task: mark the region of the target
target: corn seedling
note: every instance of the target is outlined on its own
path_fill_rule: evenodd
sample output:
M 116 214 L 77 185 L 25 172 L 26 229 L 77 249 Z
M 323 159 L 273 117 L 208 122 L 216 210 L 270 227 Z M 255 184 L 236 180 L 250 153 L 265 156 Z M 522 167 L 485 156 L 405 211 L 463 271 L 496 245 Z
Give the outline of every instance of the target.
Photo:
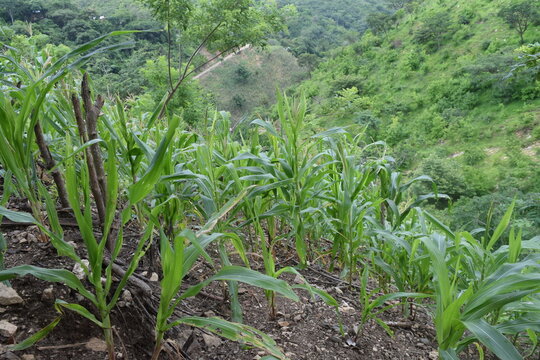
M 370 272 L 368 266 L 364 266 L 360 279 L 360 301 L 362 305 L 362 310 L 360 315 L 360 319 L 355 342 L 359 342 L 359 338 L 363 336 L 363 331 L 366 324 L 370 321 L 374 321 L 386 331 L 388 335 L 393 336 L 393 332 L 391 329 L 379 316 L 386 311 L 401 304 L 401 302 L 394 301 L 400 299 L 419 298 L 424 298 L 429 296 L 425 294 L 406 292 L 396 292 L 385 294 L 381 294 L 382 290 L 381 288 L 375 288 L 372 290 L 368 290 L 369 286 Z
M 489 276 L 480 281 L 476 280 L 460 286 L 463 265 L 467 261 L 458 236 L 453 243 L 446 241 L 446 237 L 436 233 L 422 240 L 429 253 L 434 276 L 436 303 L 435 322 L 440 356 L 444 359 L 458 359 L 458 354 L 465 346 L 473 341 L 478 341 L 484 345 L 498 357 L 504 360 L 523 358 L 512 343 L 504 336 L 504 322 L 500 323 L 501 313 L 506 311 L 506 307 L 520 302 L 540 291 L 539 281 L 540 277 L 537 257 L 526 258 L 516 263 L 500 263 Z M 473 335 L 463 339 L 466 329 Z M 519 328 L 519 323 L 515 324 L 514 330 Z
M 183 279 L 187 274 L 200 256 L 211 259 L 204 249 L 213 242 L 228 238 L 235 238 L 234 234 L 211 233 L 216 224 L 245 196 L 246 190 L 236 198 L 231 200 L 218 212 L 196 233 L 188 229 L 183 230 L 171 243 L 163 231 L 161 235 L 161 259 L 163 274 L 161 286 L 160 304 L 157 317 L 156 328 L 156 344 L 152 359 L 158 359 L 161 349 L 165 332 L 175 326 L 183 324 L 200 327 L 232 340 L 244 342 L 260 348 L 281 359 L 285 358 L 272 339 L 258 331 L 248 326 L 236 323 L 232 323 L 218 318 L 208 318 L 186 317 L 169 322 L 176 308 L 182 300 L 195 295 L 212 281 L 226 281 L 243 282 L 250 285 L 273 291 L 297 302 L 298 298 L 287 283 L 243 267 L 228 265 L 222 267 L 217 273 L 206 280 L 187 289 L 183 293 L 179 294 Z

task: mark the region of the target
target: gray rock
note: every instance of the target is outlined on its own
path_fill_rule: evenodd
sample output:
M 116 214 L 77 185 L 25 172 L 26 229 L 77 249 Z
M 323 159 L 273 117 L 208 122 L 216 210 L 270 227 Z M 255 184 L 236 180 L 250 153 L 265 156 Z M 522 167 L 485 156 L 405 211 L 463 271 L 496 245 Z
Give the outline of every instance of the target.
M 11 305 L 18 304 L 23 302 L 23 300 L 14 289 L 2 283 L 0 283 L 0 305 Z
M 125 302 L 132 302 L 133 300 L 133 299 L 132 295 L 130 291 L 126 289 L 126 290 L 123 291 L 122 298 Z
M 93 351 L 98 352 L 107 352 L 107 346 L 105 342 L 101 339 L 95 338 L 91 338 L 85 345 L 86 348 Z
M 208 348 L 217 347 L 221 345 L 222 341 L 219 337 L 209 334 L 203 334 L 202 336 L 205 344 Z
M 55 297 L 54 294 L 54 290 L 52 285 L 42 291 L 42 295 L 41 299 L 44 301 L 53 301 Z
M 17 326 L 5 320 L 0 320 L 0 335 L 10 338 L 14 336 L 17 330 Z
M 85 272 L 81 264 L 77 263 L 73 266 L 72 272 L 75 274 L 78 279 L 83 280 L 86 276 Z M 89 261 L 83 258 L 82 263 L 88 267 L 89 265 Z

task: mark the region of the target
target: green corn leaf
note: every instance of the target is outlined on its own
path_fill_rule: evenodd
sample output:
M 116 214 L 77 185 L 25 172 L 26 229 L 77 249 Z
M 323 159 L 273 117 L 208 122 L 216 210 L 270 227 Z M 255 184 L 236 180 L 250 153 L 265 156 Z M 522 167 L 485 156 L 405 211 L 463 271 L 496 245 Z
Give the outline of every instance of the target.
M 253 270 L 237 266 L 229 266 L 224 268 L 208 280 L 212 281 L 219 280 L 234 281 L 238 281 L 267 290 L 274 291 L 294 301 L 298 301 L 299 299 L 290 286 L 285 281 L 276 279 Z
M 63 157 L 63 159 L 59 162 L 50 170 L 49 171 L 51 172 L 58 168 L 61 165 L 67 160 L 68 160 L 75 156 L 82 151 L 91 146 L 95 144 L 102 143 L 106 144 L 104 140 L 97 138 L 99 139 L 95 139 L 91 140 L 80 146 L 67 156 Z
M 429 213 L 430 212 L 424 211 L 423 212 L 423 213 L 428 220 L 439 229 L 441 230 L 452 239 L 455 239 L 455 234 L 449 227 L 444 224 L 434 216 Z
M 281 137 L 277 132 L 273 125 L 267 122 L 260 119 L 257 119 L 251 122 L 252 125 L 257 125 L 264 128 L 265 129 L 271 134 L 277 138 L 281 138 Z
M 194 296 L 200 292 L 203 288 L 213 281 L 239 281 L 266 290 L 273 291 L 281 295 L 294 301 L 298 301 L 298 297 L 289 285 L 285 281 L 276 279 L 253 270 L 237 266 L 225 266 L 215 275 L 204 281 L 186 290 L 179 299 L 183 299 Z
M 19 351 L 24 350 L 34 345 L 49 334 L 58 324 L 63 316 L 58 316 L 49 324 L 45 327 L 23 341 L 9 347 L 10 350 L 15 351 Z
M 208 318 L 194 317 L 185 317 L 170 324 L 172 327 L 183 324 L 194 327 L 201 328 L 233 341 L 245 343 L 266 351 L 277 359 L 283 360 L 287 360 L 286 357 L 278 347 L 275 341 L 267 335 L 260 331 L 252 327 L 245 325 L 231 322 L 215 317 Z
M 507 334 L 516 334 L 524 331 L 531 330 L 540 333 L 540 314 L 531 314 L 529 313 L 522 317 L 496 325 L 497 330 L 502 333 Z
M 519 360 L 523 358 L 509 340 L 495 328 L 482 319 L 472 320 L 463 322 L 469 331 L 481 342 L 499 358 L 502 360 Z
M 419 293 L 405 292 L 394 292 L 396 293 L 392 293 L 377 297 L 371 304 L 372 304 L 371 308 L 376 308 L 383 305 L 385 302 L 403 298 L 423 298 L 430 297 L 430 295 L 426 294 Z
M 2 206 L 0 206 L 0 216 L 3 216 L 14 222 L 19 223 L 27 223 L 36 224 L 37 226 L 38 223 L 32 215 L 28 213 L 12 211 Z
M 439 349 L 439 355 L 442 360 L 460 360 L 460 359 L 455 350 L 451 349 Z
M 96 299 L 94 295 L 84 288 L 82 283 L 74 274 L 67 270 L 63 269 L 49 269 L 41 268 L 30 265 L 22 265 L 0 271 L 0 281 L 8 280 L 27 275 L 31 275 L 45 281 L 62 283 L 73 289 L 94 303 L 96 303 Z
M 78 304 L 71 304 L 61 300 L 56 299 L 55 306 L 64 308 L 72 311 L 82 316 L 91 321 L 97 325 L 103 328 L 103 323 L 96 318 L 91 312 L 84 307 Z
M 489 242 L 486 247 L 486 251 L 490 251 L 492 247 L 496 244 L 497 241 L 502 235 L 508 227 L 511 219 L 512 214 L 514 210 L 515 204 L 515 200 L 514 200 L 508 209 L 495 230 Z
M 219 211 L 212 215 L 212 216 L 206 223 L 202 228 L 202 229 L 197 232 L 197 236 L 209 233 L 217 224 L 220 220 L 224 217 L 237 205 L 241 202 L 246 195 L 254 186 L 253 184 L 252 186 L 248 187 L 243 190 L 235 197 L 229 200 Z
M 275 178 L 272 174 L 266 173 L 267 174 L 248 175 L 240 177 L 239 180 L 246 181 L 259 181 L 270 180 L 274 180 Z
M 149 166 L 146 172 L 140 180 L 130 187 L 129 192 L 129 199 L 131 204 L 136 204 L 149 194 L 160 178 L 164 163 L 166 153 L 179 125 L 180 121 L 180 117 L 173 117 L 169 124 L 168 130 L 157 149 Z

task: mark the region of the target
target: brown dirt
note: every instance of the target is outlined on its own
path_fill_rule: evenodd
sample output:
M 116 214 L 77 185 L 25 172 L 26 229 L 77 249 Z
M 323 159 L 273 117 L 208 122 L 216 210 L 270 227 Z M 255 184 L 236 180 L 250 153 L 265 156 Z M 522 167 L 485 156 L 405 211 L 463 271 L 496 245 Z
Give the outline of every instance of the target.
M 416 320 L 412 322 L 402 317 L 400 308 L 395 308 L 383 314 L 382 319 L 400 325 L 392 328 L 396 332 L 392 338 L 379 326 L 374 323 L 367 323 L 357 344 L 354 343 L 353 328 L 358 325 L 359 317 L 358 291 L 349 288 L 332 275 L 321 270 L 309 271 L 303 272 L 310 283 L 328 291 L 342 304 L 342 318 L 346 336 L 340 336 L 336 312 L 319 300 L 310 299 L 307 293 L 300 292 L 301 301 L 296 303 L 280 297 L 277 302 L 277 320 L 270 319 L 264 294 L 261 290 L 241 285 L 241 301 L 243 306 L 245 322 L 272 336 L 291 359 L 370 359 L 374 360 L 399 359 L 437 359 L 434 330 L 424 309 L 417 310 Z M 24 339 L 53 320 L 57 315 L 53 305 L 54 299 L 43 299 L 43 291 L 52 285 L 31 277 L 12 280 L 12 285 L 24 300 L 23 304 L 4 307 L 1 311 L 0 318 L 15 324 L 19 327 L 14 339 L 0 338 L 0 359 L 16 359 L 25 355 L 33 355 L 35 359 L 76 359 L 101 360 L 106 358 L 98 340 L 102 338 L 101 331 L 93 324 L 74 313 L 66 312 L 60 324 L 51 334 L 34 346 L 15 355 L 6 351 L 6 345 Z M 134 300 L 121 302 L 113 312 L 113 323 L 117 330 L 116 347 L 121 359 L 149 359 L 153 343 L 152 326 L 142 326 L 145 311 L 141 307 L 136 294 Z M 30 264 L 43 267 L 73 269 L 73 264 L 65 258 L 59 258 L 51 244 L 36 242 L 31 235 L 36 229 L 8 227 L 1 228 L 8 242 L 6 268 L 21 264 Z M 256 360 L 265 354 L 255 349 L 245 349 L 239 344 L 223 340 L 216 346 L 207 346 L 203 338 L 203 331 L 180 327 L 170 335 L 170 343 L 184 349 L 190 359 L 207 360 Z M 205 296 L 198 296 L 183 303 L 180 311 L 187 314 L 223 316 L 228 319 L 230 313 L 227 304 L 214 300 L 222 296 L 221 284 L 212 284 L 205 292 Z M 70 289 L 60 284 L 53 284 L 54 298 L 89 306 Z M 193 282 L 208 275 L 209 269 L 203 263 L 196 265 L 192 276 L 186 280 Z M 181 359 L 180 355 L 172 353 L 163 353 L 161 359 Z M 72 230 L 67 230 L 66 239 L 76 240 L 79 236 Z M 294 284 L 294 276 L 285 279 Z M 191 336 L 192 344 L 187 346 L 186 342 Z M 93 346 L 85 345 L 94 338 Z M 144 263 L 139 273 L 147 268 Z

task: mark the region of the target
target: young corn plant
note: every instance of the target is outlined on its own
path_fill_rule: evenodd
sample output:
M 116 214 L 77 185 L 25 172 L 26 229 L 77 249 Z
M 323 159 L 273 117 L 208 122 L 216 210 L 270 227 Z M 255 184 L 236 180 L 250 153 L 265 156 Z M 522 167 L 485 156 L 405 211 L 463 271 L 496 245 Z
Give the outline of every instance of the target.
M 88 259 L 81 259 L 72 246 L 64 241 L 62 228 L 59 223 L 54 202 L 44 185 L 37 182 L 37 191 L 40 199 L 44 199 L 48 220 L 48 226 L 28 214 L 17 213 L 0 207 L 0 213 L 13 221 L 34 223 L 48 236 L 60 255 L 69 257 L 82 268 L 86 276 L 90 290 L 72 273 L 63 269 L 47 269 L 24 265 L 0 271 L 0 281 L 29 274 L 43 280 L 62 283 L 75 290 L 90 302 L 98 310 L 94 313 L 80 304 L 71 304 L 56 300 L 55 307 L 61 315 L 49 325 L 26 340 L 14 346 L 14 350 L 25 349 L 46 336 L 59 322 L 64 309 L 71 310 L 85 317 L 103 329 L 110 360 L 115 358 L 114 343 L 110 314 L 128 280 L 133 273 L 151 241 L 153 225 L 147 227 L 118 283 L 113 288 L 113 265 L 123 246 L 123 227 L 131 218 L 131 208 L 150 193 L 159 179 L 165 156 L 176 131 L 179 120 L 175 118 L 169 122 L 170 128 L 163 137 L 159 146 L 153 153 L 152 160 L 146 172 L 137 183 L 130 186 L 129 196 L 133 200 L 118 213 L 119 179 L 116 144 L 114 139 L 96 139 L 82 145 L 73 151 L 70 133 L 66 133 L 66 144 L 62 164 L 65 168 L 68 198 L 79 228 Z M 83 150 L 96 143 L 103 143 L 108 150 L 106 158 L 106 196 L 105 201 L 106 207 L 102 232 L 98 238 L 94 232 L 91 201 L 91 187 L 89 177 L 89 162 L 78 160 Z M 109 253 L 106 248 L 107 243 L 114 244 Z M 113 226 L 119 216 L 118 227 Z M 89 153 L 84 152 L 85 158 Z
M 301 139 L 307 108 L 306 100 L 302 98 L 297 101 L 291 101 L 284 95 L 278 94 L 277 108 L 281 133 L 270 123 L 260 120 L 254 120 L 253 124 L 259 126 L 266 131 L 271 147 L 272 153 L 261 159 L 252 159 L 262 165 L 263 173 L 272 178 L 275 187 L 277 197 L 276 202 L 287 215 L 285 221 L 289 222 L 291 227 L 291 236 L 294 240 L 296 251 L 302 267 L 307 265 L 308 255 L 313 254 L 313 249 L 309 249 L 308 241 L 312 219 L 319 210 L 315 207 L 317 198 L 321 197 L 324 189 L 320 186 L 324 184 L 323 179 L 329 170 L 325 164 L 320 162 L 325 160 L 328 155 L 324 152 L 318 153 L 311 156 L 321 139 L 316 137 Z M 243 154 L 241 158 L 249 158 L 251 154 Z
M 330 217 L 335 235 L 332 240 L 332 244 L 330 270 L 334 268 L 335 261 L 339 260 L 343 267 L 342 276 L 347 276 L 350 285 L 352 284 L 353 278 L 357 271 L 356 267 L 363 255 L 362 248 L 366 246 L 364 235 L 364 229 L 367 215 L 378 205 L 377 200 L 372 201 L 369 196 L 368 186 L 371 187 L 376 175 L 371 166 L 362 166 L 359 162 L 359 154 L 350 153 L 356 147 L 357 139 L 351 140 L 348 134 L 336 140 L 330 138 L 326 139 L 331 147 L 334 160 L 330 165 L 332 171 L 329 175 L 329 189 L 325 194 L 329 205 L 325 207 L 325 212 Z
M 214 263 L 204 249 L 214 242 L 230 239 L 241 254 L 243 247 L 238 248 L 238 237 L 234 234 L 212 233 L 213 229 L 223 217 L 242 200 L 247 191 L 244 191 L 230 201 L 221 209 L 196 233 L 186 228 L 178 234 L 171 242 L 162 230 L 161 233 L 160 250 L 163 275 L 161 286 L 160 303 L 157 316 L 156 327 L 156 343 L 152 359 L 157 360 L 161 351 L 165 332 L 175 326 L 182 324 L 203 328 L 231 340 L 243 342 L 261 348 L 278 359 L 285 359 L 285 356 L 270 337 L 251 327 L 217 318 L 185 317 L 170 321 L 182 300 L 194 296 L 212 281 L 228 281 L 241 282 L 267 290 L 276 292 L 297 302 L 298 298 L 286 282 L 262 274 L 247 268 L 229 265 L 222 266 L 218 272 L 201 283 L 192 286 L 180 294 L 183 280 L 200 256 Z M 157 208 L 153 210 L 155 216 L 161 209 Z
M 396 287 L 399 292 L 431 293 L 431 283 L 432 273 L 430 267 L 430 258 L 422 244 L 422 238 L 431 231 L 428 227 L 420 209 L 414 208 L 398 228 L 393 230 L 382 228 L 381 224 L 375 220 L 371 221 L 370 251 L 372 252 L 372 267 L 378 278 L 381 286 L 386 289 L 391 285 Z M 410 301 L 408 311 L 406 306 L 402 307 L 404 312 L 413 319 L 415 315 L 413 303 Z
M 393 336 L 393 332 L 391 329 L 379 316 L 386 311 L 403 303 L 411 298 L 424 298 L 430 296 L 426 294 L 407 292 L 396 292 L 383 294 L 381 288 L 375 288 L 371 290 L 368 290 L 370 286 L 369 282 L 370 278 L 370 273 L 369 266 L 365 265 L 360 278 L 360 301 L 362 305 L 362 310 L 360 316 L 358 329 L 355 342 L 358 342 L 363 335 L 365 326 L 369 321 L 374 321 L 386 331 L 389 336 Z M 398 299 L 403 299 L 404 302 L 394 302 Z
M 104 35 L 77 48 L 55 61 L 45 49 L 35 60 L 41 65 L 26 64 L 24 59 L 16 59 L 15 52 L 0 55 L 0 59 L 7 69 L 12 69 L 12 74 L 2 83 L 7 87 L 0 96 L 0 114 L 3 120 L 0 124 L 0 157 L 0 161 L 5 169 L 11 171 L 15 179 L 18 192 L 28 199 L 34 216 L 38 221 L 43 222 L 41 211 L 41 199 L 38 190 L 40 186 L 34 156 L 34 150 L 37 143 L 39 149 L 48 169 L 52 174 L 57 186 L 63 205 L 67 202 L 62 176 L 52 169 L 54 162 L 45 142 L 41 125 L 42 108 L 47 98 L 53 91 L 56 84 L 67 77 L 76 69 L 89 60 L 93 55 L 124 47 L 131 43 L 123 43 L 110 45 L 98 48 L 101 43 L 110 37 L 130 33 L 129 31 L 121 31 Z
M 448 241 L 446 236 L 436 233 L 422 240 L 430 256 L 436 300 L 435 321 L 440 358 L 456 360 L 460 352 L 470 343 L 479 342 L 491 351 L 494 355 L 503 360 L 524 358 L 505 335 L 523 331 L 530 325 L 530 320 L 524 317 L 511 319 L 506 313 L 512 306 L 520 308 L 531 296 L 535 296 L 540 290 L 540 268 L 537 255 L 532 255 L 520 261 L 511 263 L 502 261 L 495 267 L 491 267 L 492 272 L 482 280 L 479 275 L 481 268 L 476 269 L 477 279 L 470 280 L 464 284 L 460 278 L 468 273 L 463 269 L 471 261 L 459 234 Z M 470 336 L 464 337 L 466 329 L 470 332 Z
M 88 319 L 103 329 L 110 360 L 115 358 L 114 343 L 110 316 L 110 312 L 115 305 L 129 277 L 135 270 L 152 232 L 150 228 L 140 241 L 127 270 L 115 289 L 112 289 L 113 281 L 112 266 L 122 247 L 122 228 L 130 218 L 131 213 L 129 207 L 123 211 L 121 217 L 121 223 L 116 240 L 116 244 L 108 266 L 103 265 L 106 251 L 105 247 L 116 213 L 118 190 L 118 180 L 116 174 L 114 147 L 109 144 L 109 159 L 107 163 L 108 177 L 108 204 L 105 230 L 100 240 L 96 239 L 93 231 L 92 212 L 90 205 L 90 193 L 86 171 L 81 166 L 81 173 L 77 174 L 75 167 L 75 159 L 66 162 L 66 176 L 69 199 L 75 215 L 88 256 L 88 261 L 83 260 L 79 257 L 72 246 L 63 240 L 63 234 L 49 231 L 29 214 L 14 213 L 2 208 L 6 216 L 22 221 L 35 223 L 50 236 L 52 243 L 61 255 L 67 256 L 77 263 L 82 267 L 92 290 L 88 290 L 82 282 L 72 272 L 62 269 L 46 269 L 28 265 L 24 265 L 0 271 L 0 281 L 29 274 L 43 280 L 62 283 L 73 289 L 88 300 L 98 310 L 96 315 L 81 304 L 71 304 L 57 299 L 55 306 L 62 315 L 64 309 L 71 310 Z M 28 339 L 13 347 L 14 350 L 22 350 L 32 345 L 48 334 L 60 321 L 61 315 L 54 322 Z M 62 228 L 57 224 L 53 229 L 58 232 Z M 83 201 L 82 205 L 79 198 L 82 193 Z

